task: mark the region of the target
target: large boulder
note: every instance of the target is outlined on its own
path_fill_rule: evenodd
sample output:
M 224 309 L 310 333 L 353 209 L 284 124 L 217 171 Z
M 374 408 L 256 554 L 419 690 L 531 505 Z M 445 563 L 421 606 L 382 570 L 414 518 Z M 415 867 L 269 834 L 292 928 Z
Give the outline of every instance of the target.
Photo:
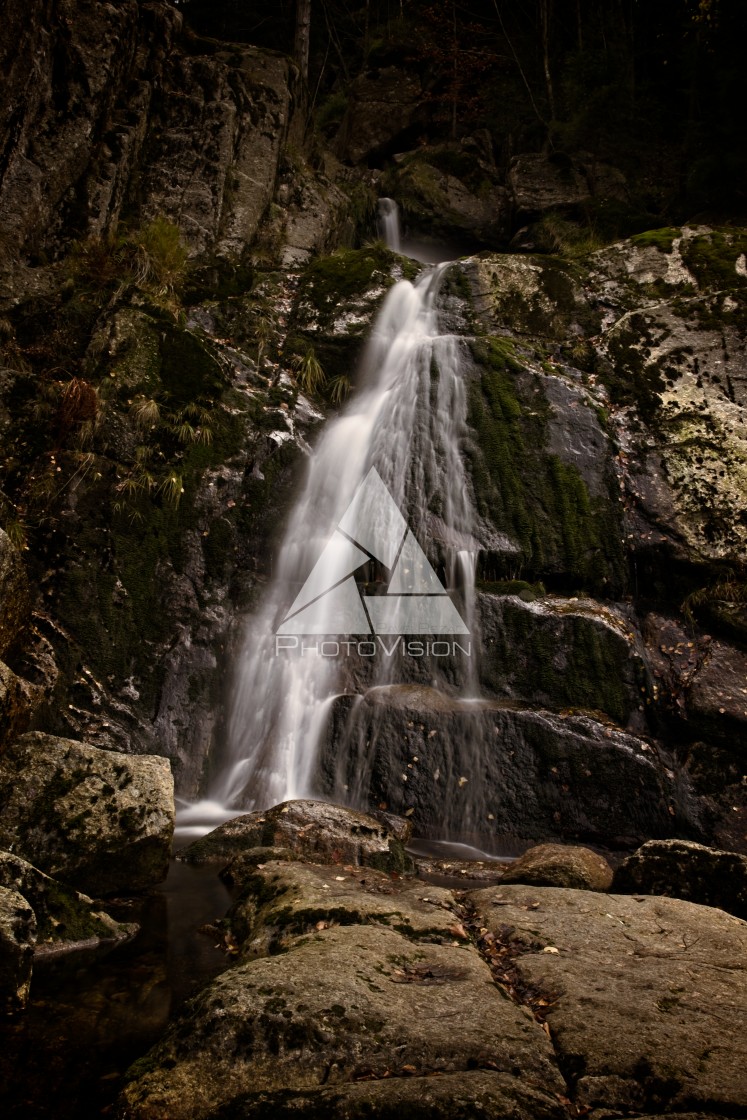
M 25 898 L 15 891 L 0 885 L 0 1008 L 3 1012 L 19 1010 L 25 1006 L 29 993 L 32 969 L 34 944 L 36 939 L 36 922 L 33 910 Z
M 113 751 L 105 751 L 78 742 L 36 732 L 25 735 L 8 748 L 0 761 L 0 845 L 23 856 L 41 870 L 86 893 L 96 896 L 144 889 L 161 881 L 167 872 L 174 821 L 173 781 L 168 760 L 152 756 L 133 756 Z
M 568 845 L 545 844 L 531 848 L 509 866 L 502 875 L 501 882 L 602 891 L 608 891 L 613 882 L 613 871 L 604 857 L 587 848 Z
M 342 157 L 354 162 L 378 156 L 404 138 L 413 125 L 424 122 L 422 85 L 418 76 L 397 66 L 391 65 L 361 74 L 351 84 L 347 109 L 336 142 L 336 148 Z
M 522 709 L 499 701 L 463 701 L 440 690 L 417 685 L 394 685 L 370 690 L 363 698 L 340 697 L 333 703 L 330 731 L 320 763 L 326 794 L 341 797 L 348 788 L 361 802 L 387 806 L 390 811 L 410 818 L 420 835 L 445 836 L 498 849 L 504 839 L 586 841 L 605 847 L 633 848 L 653 836 L 700 836 L 700 807 L 681 768 L 657 746 L 586 714 Z
M 619 893 L 671 896 L 722 909 L 743 919 L 747 918 L 747 857 L 733 852 L 719 850 L 683 840 L 655 840 L 648 842 L 624 860 L 615 872 L 613 889 Z
M 375 816 L 356 810 L 320 801 L 296 800 L 283 803 L 267 810 L 245 814 L 223 824 L 179 853 L 177 858 L 190 863 L 227 863 L 233 858 L 256 848 L 286 848 L 300 858 L 314 862 L 366 866 L 399 873 L 412 870 L 412 861 L 405 851 L 404 844 L 410 835 L 411 827 L 407 821 L 384 815 Z
M 37 939 L 36 952 L 52 951 L 75 944 L 84 943 L 89 946 L 105 941 L 121 940 L 130 936 L 137 927 L 117 922 L 104 912 L 94 907 L 91 899 L 65 886 L 37 869 L 21 857 L 6 851 L 0 851 L 0 886 L 18 893 L 32 906 L 37 924 Z
M 0 658 L 16 642 L 27 624 L 29 615 L 29 597 L 27 580 L 19 552 L 11 542 L 6 533 L 0 527 Z
M 566 1093 L 579 1109 L 635 1115 L 678 1112 L 740 1115 L 747 1103 L 747 923 L 722 912 L 675 899 L 614 896 L 550 888 L 502 885 L 470 894 L 483 945 L 499 982 L 527 997 L 545 1018 L 567 1085 Z

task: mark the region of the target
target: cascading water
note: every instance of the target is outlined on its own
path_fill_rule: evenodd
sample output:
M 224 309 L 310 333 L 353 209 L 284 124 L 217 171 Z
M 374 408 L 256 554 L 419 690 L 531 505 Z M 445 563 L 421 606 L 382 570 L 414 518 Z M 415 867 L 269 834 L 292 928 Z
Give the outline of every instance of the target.
M 374 325 L 362 363 L 359 390 L 336 419 L 328 424 L 309 460 L 305 486 L 290 517 L 273 581 L 258 612 L 247 621 L 230 715 L 225 757 L 205 799 L 178 814 L 182 832 L 200 832 L 241 811 L 267 807 L 286 799 L 318 795 L 317 775 L 320 742 L 326 730 L 331 703 L 345 688 L 347 669 L 338 658 L 278 652 L 275 635 L 322 554 L 327 588 L 349 572 L 350 540 L 336 529 L 362 482 L 373 466 L 414 534 L 441 572 L 444 586 L 454 593 L 469 630 L 474 624 L 475 517 L 461 451 L 466 435 L 466 391 L 462 373 L 463 339 L 438 330 L 436 302 L 447 263 L 425 268 L 414 284 L 402 279 L 390 290 Z M 315 602 L 315 635 L 339 635 L 341 629 L 334 596 L 321 597 Z M 367 666 L 367 687 L 390 683 L 402 669 L 402 658 L 389 656 Z M 391 247 L 400 245 L 396 204 L 383 199 L 379 216 Z M 476 695 L 474 658 L 468 658 L 449 685 L 463 695 Z M 387 578 L 367 556 L 360 556 L 365 576 Z M 441 667 L 420 666 L 429 684 L 438 679 Z M 292 619 L 282 630 L 293 632 Z

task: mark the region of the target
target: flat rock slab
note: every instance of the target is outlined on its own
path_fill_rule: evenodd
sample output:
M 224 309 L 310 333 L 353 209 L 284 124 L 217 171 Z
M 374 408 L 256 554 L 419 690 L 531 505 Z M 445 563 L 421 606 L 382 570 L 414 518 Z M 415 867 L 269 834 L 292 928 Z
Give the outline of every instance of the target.
M 253 877 L 245 882 L 245 894 L 228 913 L 228 921 L 244 952 L 256 955 L 278 952 L 287 947 L 289 940 L 300 934 L 334 925 L 375 924 L 395 929 L 410 937 L 437 941 L 468 938 L 454 909 L 455 902 L 451 892 L 413 879 L 395 880 L 378 871 L 282 862 L 271 862 L 257 868 Z
M 191 864 L 224 863 L 255 848 L 277 847 L 290 850 L 298 857 L 322 863 L 351 864 L 374 867 L 387 872 L 408 872 L 415 866 L 403 847 L 409 837 L 410 827 L 407 821 L 388 815 L 375 816 L 356 810 L 325 802 L 309 800 L 292 800 L 267 810 L 245 814 L 225 823 L 180 852 L 177 858 Z
M 549 1005 L 546 1016 L 558 1058 L 576 1103 L 586 1109 L 623 1109 L 630 1113 L 743 1110 L 747 1105 L 747 923 L 723 912 L 675 899 L 606 895 L 564 889 L 502 885 L 469 894 L 479 921 L 513 957 L 521 985 L 543 994 Z
M 97 896 L 144 889 L 161 881 L 167 874 L 174 820 L 173 780 L 168 759 L 106 751 L 75 741 L 35 732 L 21 737 L 0 757 L 0 846 L 17 853 L 44 872 L 89 895 Z
M 554 1099 L 566 1090 L 547 1034 L 492 983 L 490 971 L 473 946 L 466 943 L 443 945 L 414 943 L 394 930 L 365 925 L 323 930 L 301 941 L 289 952 L 229 968 L 191 1003 L 155 1048 L 130 1071 L 133 1078 L 120 1099 L 120 1115 L 132 1120 L 200 1120 L 225 1115 L 245 1115 L 249 1102 L 274 1096 L 277 1106 L 264 1114 L 275 1117 L 294 1114 L 288 1103 L 295 1095 L 342 1090 L 359 1081 L 488 1070 L 507 1075 L 520 1100 L 530 1090 L 547 1097 L 544 1109 L 552 1111 Z M 241 1100 L 244 1111 L 222 1111 Z

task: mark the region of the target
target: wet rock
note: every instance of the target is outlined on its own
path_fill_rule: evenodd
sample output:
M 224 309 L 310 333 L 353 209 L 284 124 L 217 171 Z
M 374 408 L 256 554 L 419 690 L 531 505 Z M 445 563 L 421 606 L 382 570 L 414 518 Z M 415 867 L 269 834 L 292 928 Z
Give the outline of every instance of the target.
M 747 722 L 747 694 L 744 690 L 747 679 L 747 655 L 737 648 L 687 626 L 683 620 L 661 616 L 653 612 L 646 616 L 642 629 L 647 648 L 647 657 L 666 693 L 666 700 L 678 715 L 692 725 L 697 733 L 719 738 L 737 747 L 744 735 Z
M 450 892 L 412 879 L 393 879 L 384 873 L 355 866 L 322 866 L 283 862 L 269 862 L 256 869 L 253 877 L 244 879 L 242 896 L 227 914 L 227 921 L 245 956 L 258 956 L 283 952 L 301 935 L 332 926 L 373 925 L 389 927 L 418 940 L 440 942 L 467 937 L 454 908 L 454 899 Z
M 20 737 L 0 759 L 0 843 L 49 874 L 86 893 L 97 896 L 144 889 L 161 881 L 167 872 L 174 821 L 173 783 L 168 759 L 100 750 L 82 743 L 36 732 Z
M 331 796 L 346 788 L 368 804 L 386 803 L 388 809 L 412 820 L 419 835 L 456 839 L 498 847 L 503 836 L 529 840 L 590 841 L 604 847 L 631 847 L 653 836 L 667 836 L 676 831 L 699 838 L 701 808 L 683 771 L 660 747 L 586 715 L 523 710 L 494 701 L 465 702 L 434 689 L 414 684 L 374 688 L 362 699 L 339 698 L 333 706 L 329 739 L 320 762 L 326 792 Z
M 566 845 L 545 844 L 532 847 L 508 867 L 502 876 L 501 883 L 517 883 L 551 887 L 560 887 L 584 890 L 605 891 L 610 889 L 613 879 L 613 871 L 605 858 L 588 848 Z
M 526 1102 L 527 1089 L 547 1108 L 564 1087 L 546 1034 L 493 986 L 487 966 L 467 942 L 441 945 L 412 941 L 392 929 L 364 925 L 327 929 L 301 939 L 289 952 L 232 967 L 197 997 L 154 1050 L 130 1070 L 130 1082 L 120 1099 L 121 1114 L 135 1120 L 167 1116 L 172 1120 L 196 1120 L 230 1114 L 259 1115 L 262 1107 L 275 1116 L 293 1115 L 294 1098 L 313 1098 L 320 1108 L 327 1102 L 316 1094 L 331 1093 L 366 1095 L 351 1083 L 438 1073 L 449 1077 L 488 1069 L 504 1076 L 500 1088 Z M 457 1092 L 465 1092 L 461 1076 L 456 1077 Z
M 13 545 L 5 532 L 0 527 L 0 658 L 18 641 L 27 624 L 29 616 L 29 604 L 28 585 L 20 553 Z
M 632 1114 L 667 1111 L 739 1112 L 747 1102 L 747 970 L 745 966 L 747 924 L 728 914 L 675 899 L 626 897 L 540 887 L 499 886 L 469 895 L 482 924 L 511 956 L 517 973 L 513 983 L 544 997 L 547 1022 L 558 1059 L 567 1076 L 569 1096 L 583 1108 L 624 1109 Z
M 613 888 L 616 893 L 671 896 L 707 906 L 716 907 L 743 919 L 747 918 L 747 857 L 733 852 L 719 850 L 683 840 L 657 840 L 648 842 L 630 856 L 616 869 Z
M 36 939 L 36 923 L 34 913 L 28 902 L 16 891 L 0 886 L 0 1008 L 4 1012 L 19 1010 L 25 1006 L 29 993 L 32 970 L 34 943 Z
M 578 273 L 569 263 L 559 258 L 528 257 L 509 255 L 485 255 L 465 259 L 461 266 L 472 286 L 475 311 L 486 329 L 499 335 L 505 332 L 557 339 L 594 333 L 601 320 L 578 281 Z
M 0 886 L 21 894 L 32 907 L 37 923 L 37 937 L 36 952 L 59 948 L 65 943 L 85 943 L 89 945 L 104 941 L 122 940 L 132 935 L 137 927 L 117 922 L 104 912 L 95 908 L 91 899 L 63 885 L 45 874 L 20 857 L 9 852 L 0 851 Z
M 463 884 L 467 887 L 476 883 L 493 884 L 501 881 L 508 860 L 490 859 L 492 860 L 441 858 L 416 856 L 417 875 L 427 882 L 445 880 L 452 885 Z
M 288 849 L 304 859 L 320 863 L 347 864 L 373 867 L 383 871 L 403 873 L 413 870 L 412 860 L 405 851 L 403 837 L 407 837 L 407 828 L 400 824 L 398 837 L 386 822 L 366 813 L 325 802 L 306 800 L 295 800 L 283 803 L 265 811 L 255 812 L 228 821 L 180 852 L 177 858 L 190 863 L 222 863 L 253 848 L 279 847 Z
M 224 883 L 234 891 L 243 891 L 249 882 L 254 881 L 258 869 L 267 863 L 280 861 L 287 862 L 293 862 L 297 861 L 297 855 L 290 848 L 276 847 L 253 847 L 248 850 L 233 856 L 228 864 L 220 870 L 219 874 Z M 180 851 L 176 858 L 181 860 L 183 855 Z
M 630 611 L 587 599 L 533 596 L 530 602 L 517 595 L 504 596 L 482 593 L 477 596 L 482 640 L 480 671 L 486 693 L 544 707 L 583 709 L 602 713 L 622 726 L 638 731 L 645 731 L 645 718 L 640 711 L 642 696 L 650 696 L 652 681 L 644 656 L 645 652 Z

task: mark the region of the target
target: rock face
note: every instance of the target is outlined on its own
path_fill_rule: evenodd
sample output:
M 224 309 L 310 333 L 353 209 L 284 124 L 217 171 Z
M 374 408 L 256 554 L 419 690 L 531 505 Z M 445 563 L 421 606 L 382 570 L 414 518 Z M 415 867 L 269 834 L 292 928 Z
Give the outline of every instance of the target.
M 567 1095 L 581 1108 L 628 1111 L 632 1114 L 688 1112 L 725 1113 L 742 1110 L 747 1102 L 747 1067 L 744 1030 L 747 984 L 744 967 L 747 924 L 727 914 L 675 899 L 632 898 L 539 887 L 499 886 L 469 895 L 481 924 L 489 930 L 488 946 L 498 944 L 509 956 L 516 971 L 514 984 L 547 1000 L 545 1014 L 555 1051 L 568 1083 Z
M 0 844 L 69 885 L 94 896 L 140 890 L 162 881 L 167 871 L 174 820 L 173 784 L 167 759 L 124 755 L 36 732 L 23 736 L 0 759 Z
M 160 0 L 143 5 L 130 0 L 115 7 L 55 0 L 52 18 L 40 2 L 30 8 L 11 2 L 6 13 L 7 41 L 14 45 L 4 60 L 5 96 L 0 103 L 0 130 L 7 138 L 0 209 L 5 255 L 0 265 L 15 291 L 36 286 L 44 277 L 28 269 L 44 255 L 51 257 L 71 238 L 105 234 L 114 228 L 123 211 L 136 209 L 141 221 L 163 214 L 179 226 L 193 253 L 209 253 L 237 261 L 255 237 L 275 195 L 281 156 L 289 139 L 301 145 L 301 118 L 293 113 L 304 97 L 288 58 L 246 45 L 221 46 L 182 32 L 180 12 Z M 323 220 L 318 206 L 315 228 L 300 237 L 305 252 L 324 247 L 340 217 L 341 196 Z M 291 207 L 291 224 L 298 221 L 309 199 Z M 291 243 L 297 244 L 300 234 L 291 232 Z
M 0 751 L 5 743 L 17 735 L 27 730 L 29 718 L 29 700 L 27 683 L 19 679 L 4 663 L 0 662 Z
M 321 801 L 297 800 L 283 803 L 268 810 L 244 815 L 225 823 L 179 853 L 178 858 L 189 863 L 224 863 L 255 848 L 283 848 L 304 859 L 327 863 L 345 863 L 399 872 L 412 869 L 413 865 L 403 846 L 410 833 L 410 823 L 383 815 L 374 816 Z
M 422 97 L 423 93 L 421 81 L 417 76 L 396 66 L 388 66 L 359 76 L 351 83 L 349 104 L 335 145 L 339 153 L 354 162 L 373 156 L 404 139 L 403 135 L 423 118 Z
M 652 744 L 587 716 L 518 709 L 495 702 L 465 703 L 424 686 L 404 685 L 374 689 L 361 701 L 340 698 L 334 705 L 329 745 L 321 763 L 329 794 L 347 787 L 354 796 L 410 818 L 420 835 L 450 836 L 475 841 L 486 835 L 530 839 L 590 840 L 609 846 L 631 846 L 635 837 L 668 836 L 675 828 L 693 836 L 700 834 L 699 807 L 684 773 L 670 768 L 676 764 Z
M 0 1006 L 3 1012 L 19 1010 L 25 1006 L 29 993 L 32 969 L 34 943 L 36 939 L 36 923 L 33 910 L 26 900 L 15 891 L 0 885 Z
M 37 937 L 36 952 L 58 948 L 65 944 L 84 942 L 89 945 L 104 941 L 120 940 L 131 935 L 136 927 L 117 922 L 104 912 L 95 909 L 90 898 L 66 887 L 42 872 L 20 857 L 9 852 L 0 851 L 0 886 L 18 893 L 31 905 L 36 921 Z
M 471 152 L 434 149 L 422 157 L 416 154 L 405 156 L 395 170 L 389 172 L 385 181 L 386 191 L 401 203 L 407 228 L 419 235 L 424 234 L 435 241 L 442 239 L 465 246 L 480 244 L 498 247 L 506 242 L 509 223 L 510 206 L 508 191 L 499 183 L 496 168 Z
M 608 891 L 613 883 L 613 870 L 603 857 L 587 848 L 550 844 L 534 846 L 506 868 L 501 878 L 501 883 L 516 883 L 585 890 Z
M 673 896 L 708 906 L 716 907 L 743 919 L 747 917 L 747 858 L 732 852 L 721 851 L 698 844 L 681 840 L 648 841 L 638 851 L 627 857 L 615 871 L 614 890 L 620 893 Z
M 732 513 L 746 505 L 743 383 L 746 364 L 742 324 L 746 287 L 743 231 L 700 228 L 656 230 L 580 258 L 481 255 L 459 264 L 472 286 L 474 319 L 487 336 L 474 353 L 479 369 L 472 419 L 476 443 L 472 472 L 478 505 L 488 524 L 512 538 L 519 553 L 487 552 L 485 590 L 496 580 L 497 597 L 482 597 L 481 615 L 486 647 L 484 686 L 491 694 L 531 704 L 590 708 L 633 730 L 671 743 L 680 764 L 685 762 L 717 845 L 744 849 L 747 832 L 747 798 L 742 780 L 744 745 L 744 631 L 741 520 Z M 518 595 L 507 596 L 519 556 L 524 581 Z M 553 525 L 564 525 L 562 540 L 553 540 Z M 557 509 L 546 523 L 542 510 Z M 588 511 L 579 522 L 571 511 Z

